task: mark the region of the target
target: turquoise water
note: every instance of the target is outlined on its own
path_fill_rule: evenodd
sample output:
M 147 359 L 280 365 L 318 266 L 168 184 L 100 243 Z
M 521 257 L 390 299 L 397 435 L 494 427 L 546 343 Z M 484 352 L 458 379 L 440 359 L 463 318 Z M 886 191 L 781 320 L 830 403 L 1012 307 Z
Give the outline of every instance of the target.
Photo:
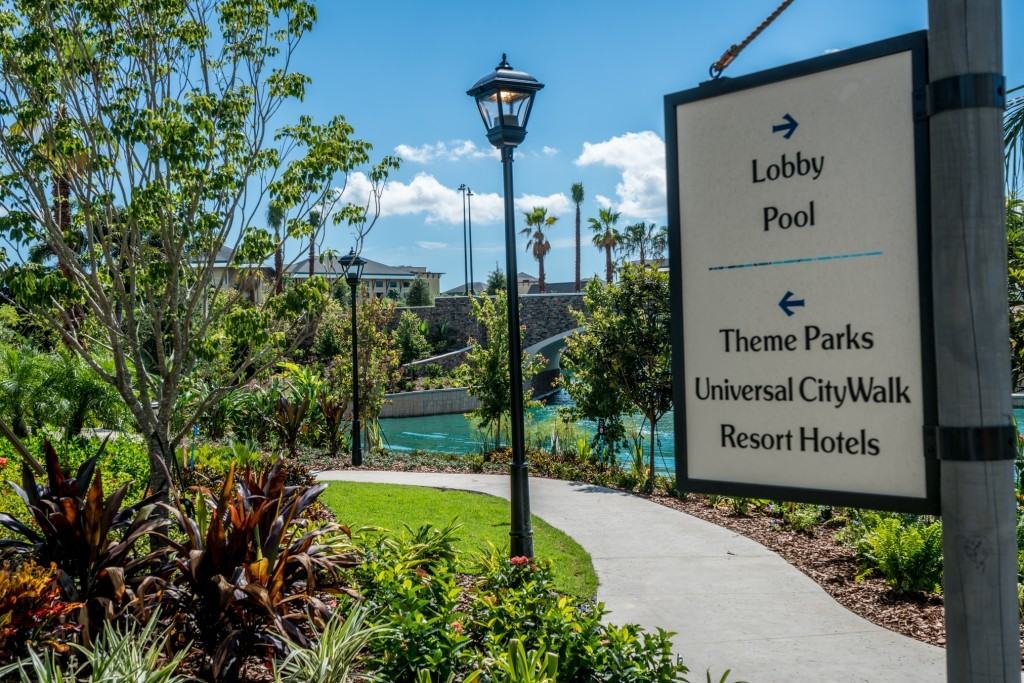
M 468 454 L 479 453 L 484 448 L 483 439 L 470 420 L 461 414 L 422 417 L 381 419 L 381 427 L 387 449 L 394 451 L 410 451 L 417 450 L 455 454 Z M 527 417 L 526 429 L 533 442 L 540 440 L 545 448 L 549 448 L 551 444 L 551 435 L 557 425 L 559 405 L 564 405 L 564 397 L 541 408 L 531 411 Z M 674 426 L 673 415 L 670 411 L 659 421 L 656 436 L 656 466 L 659 473 L 673 473 L 675 469 L 674 454 Z M 597 432 L 596 423 L 590 420 L 582 420 L 576 423 L 578 428 L 592 437 Z M 627 429 L 631 432 L 639 431 L 644 421 L 640 416 L 633 416 L 627 419 Z M 1024 409 L 1015 409 L 1014 414 L 1019 432 L 1024 434 Z M 628 452 L 622 451 L 619 458 L 627 467 L 630 459 Z M 650 430 L 644 428 L 645 446 L 650 436 Z
M 455 454 L 469 454 L 480 453 L 484 446 L 484 437 L 474 426 L 471 420 L 461 414 L 420 417 L 380 419 L 386 449 L 400 452 L 417 450 Z M 526 432 L 530 444 L 550 448 L 553 434 L 559 423 L 558 408 L 565 405 L 566 396 L 556 397 L 554 401 L 540 408 L 529 411 L 526 420 Z M 658 423 L 656 434 L 656 470 L 662 473 L 674 473 L 674 416 L 670 411 Z M 649 446 L 650 430 L 641 416 L 631 416 L 626 420 L 628 433 L 643 432 L 645 451 Z M 593 438 L 597 431 L 596 422 L 589 420 L 581 420 L 576 423 L 578 429 Z M 620 460 L 628 466 L 630 455 L 624 449 L 619 455 Z

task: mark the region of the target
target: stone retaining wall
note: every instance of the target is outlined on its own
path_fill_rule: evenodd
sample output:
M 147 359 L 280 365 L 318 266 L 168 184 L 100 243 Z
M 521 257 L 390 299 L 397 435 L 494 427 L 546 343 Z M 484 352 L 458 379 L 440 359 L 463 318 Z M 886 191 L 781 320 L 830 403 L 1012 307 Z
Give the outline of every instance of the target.
M 452 388 L 398 393 L 386 395 L 387 402 L 382 409 L 381 417 L 385 418 L 398 417 L 412 417 L 444 414 L 463 413 L 476 409 L 479 405 L 479 401 L 471 396 L 465 388 Z
M 525 329 L 524 346 L 528 346 L 579 326 L 572 311 L 583 310 L 583 293 L 558 294 L 536 294 L 520 296 L 520 320 Z M 471 298 L 466 296 L 447 296 L 436 298 L 433 306 L 398 308 L 399 316 L 402 310 L 408 310 L 427 322 L 432 333 L 441 325 L 446 323 L 453 340 L 453 346 L 460 347 L 467 345 L 471 337 L 483 342 L 483 331 L 472 315 Z M 397 315 L 393 324 L 397 326 Z

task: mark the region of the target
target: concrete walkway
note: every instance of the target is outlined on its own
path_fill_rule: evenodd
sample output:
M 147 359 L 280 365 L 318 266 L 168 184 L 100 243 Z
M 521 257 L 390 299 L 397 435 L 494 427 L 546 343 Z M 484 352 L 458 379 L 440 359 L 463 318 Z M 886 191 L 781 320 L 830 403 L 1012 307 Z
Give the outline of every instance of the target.
M 675 648 L 690 668 L 692 681 L 702 681 L 706 667 L 719 676 L 727 667 L 734 671 L 731 679 L 757 683 L 932 683 L 945 680 L 944 651 L 869 623 L 838 604 L 812 580 L 761 545 L 727 529 L 634 496 L 596 486 L 545 479 L 531 479 L 532 512 L 576 539 L 591 555 L 600 583 L 598 594 L 616 623 L 632 622 L 676 631 Z M 506 476 L 357 471 L 322 472 L 320 479 L 403 484 L 470 490 L 508 498 L 509 484 Z

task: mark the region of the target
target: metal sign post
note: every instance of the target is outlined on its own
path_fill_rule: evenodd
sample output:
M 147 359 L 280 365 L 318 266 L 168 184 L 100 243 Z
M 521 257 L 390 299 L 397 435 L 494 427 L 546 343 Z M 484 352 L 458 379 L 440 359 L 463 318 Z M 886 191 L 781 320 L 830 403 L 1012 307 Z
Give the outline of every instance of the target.
M 935 320 L 938 375 L 938 428 L 935 432 L 941 464 L 941 490 L 944 533 L 944 582 L 948 681 L 1006 683 L 1021 680 L 1016 588 L 1017 562 L 1013 484 L 1014 431 L 1010 425 L 1011 406 L 1007 315 L 1005 217 L 1001 114 L 1005 97 L 1002 75 L 1000 0 L 929 0 L 929 117 L 932 157 L 931 165 Z

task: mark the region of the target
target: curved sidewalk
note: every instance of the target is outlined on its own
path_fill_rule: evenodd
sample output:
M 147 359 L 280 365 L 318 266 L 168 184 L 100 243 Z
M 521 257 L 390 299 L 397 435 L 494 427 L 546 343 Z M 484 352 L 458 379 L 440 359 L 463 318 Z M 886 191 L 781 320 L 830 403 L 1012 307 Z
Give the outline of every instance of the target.
M 759 544 L 729 530 L 635 496 L 591 485 L 531 478 L 531 512 L 572 536 L 590 553 L 600 582 L 598 594 L 617 623 L 634 622 L 649 628 L 660 627 L 677 632 L 675 647 L 691 670 L 690 679 L 703 681 L 706 667 L 719 677 L 727 667 L 733 671 L 731 679 L 760 683 L 930 683 L 945 680 L 944 651 L 874 625 L 842 607 L 808 577 Z M 330 471 L 319 474 L 319 479 L 404 484 L 470 490 L 508 498 L 509 485 L 507 476 L 363 471 Z

